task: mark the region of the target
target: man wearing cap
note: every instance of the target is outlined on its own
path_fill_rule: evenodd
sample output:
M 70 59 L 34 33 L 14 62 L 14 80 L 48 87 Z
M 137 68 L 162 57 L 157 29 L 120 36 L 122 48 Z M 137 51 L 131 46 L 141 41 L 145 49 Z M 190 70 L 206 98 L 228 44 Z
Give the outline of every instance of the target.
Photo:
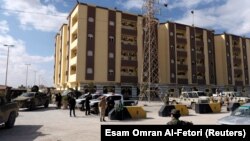
M 194 123 L 190 122 L 179 120 L 180 116 L 181 116 L 180 111 L 180 110 L 173 109 L 171 112 L 171 116 L 172 120 L 167 123 L 167 125 L 194 125 L 192 124 Z

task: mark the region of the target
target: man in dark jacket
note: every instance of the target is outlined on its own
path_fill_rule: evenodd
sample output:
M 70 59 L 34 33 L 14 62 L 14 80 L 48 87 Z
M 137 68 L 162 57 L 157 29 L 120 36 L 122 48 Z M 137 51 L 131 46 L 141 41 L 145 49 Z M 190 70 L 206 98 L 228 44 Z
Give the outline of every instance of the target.
M 76 101 L 74 97 L 68 97 L 69 104 L 70 114 L 70 118 L 71 116 L 72 110 L 73 112 L 74 117 L 76 117 L 75 113 L 75 109 Z
M 92 97 L 90 92 L 86 97 L 85 104 L 86 107 L 84 108 L 86 108 L 85 113 L 85 115 L 90 115 L 90 101 Z
M 180 110 L 173 109 L 171 112 L 171 114 L 172 120 L 167 123 L 167 125 L 194 125 L 192 124 L 194 123 L 190 122 L 179 120 L 180 116 L 181 116 L 180 111 Z

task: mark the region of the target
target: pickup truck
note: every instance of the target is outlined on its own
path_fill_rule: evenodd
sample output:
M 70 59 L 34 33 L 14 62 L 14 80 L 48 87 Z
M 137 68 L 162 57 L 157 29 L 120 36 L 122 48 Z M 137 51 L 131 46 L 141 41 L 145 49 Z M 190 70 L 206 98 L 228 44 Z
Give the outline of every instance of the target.
M 169 100 L 170 104 L 183 104 L 190 108 L 195 109 L 195 104 L 202 103 L 209 103 L 210 101 L 210 100 L 209 96 L 205 96 L 207 95 L 202 91 L 185 91 L 183 92 L 182 92 L 179 98 L 173 97 L 169 97 Z
M 100 102 L 100 98 L 104 96 L 106 97 L 106 101 L 109 101 L 112 96 L 113 101 L 114 99 L 115 105 L 118 104 L 122 104 L 124 106 L 130 106 L 137 105 L 138 103 L 138 101 L 136 100 L 124 100 L 124 99 L 122 94 L 108 93 L 109 94 L 104 94 L 101 96 L 99 98 L 90 100 L 90 104 L 91 112 L 97 114 L 99 113 L 98 103 Z M 107 114 L 110 111 L 106 111 Z
M 243 94 L 241 92 L 229 91 L 224 91 L 218 94 L 213 94 L 213 98 L 215 101 L 219 101 L 218 100 L 221 95 L 223 103 L 225 102 L 225 98 L 228 97 L 230 102 L 233 102 L 246 103 L 250 102 L 250 98 L 249 97 L 245 97 L 241 95 Z
M 12 128 L 14 126 L 16 118 L 18 115 L 18 109 L 19 111 L 17 103 L 11 102 L 7 102 L 6 98 L 4 97 L 6 96 L 0 95 L 0 126 L 5 125 L 5 128 Z
M 14 99 L 13 100 L 13 101 L 18 103 L 19 108 L 29 108 L 27 109 L 32 110 L 34 109 L 38 106 L 45 106 L 43 107 L 48 108 L 49 104 L 50 97 L 45 94 L 46 93 L 36 92 L 26 92 L 28 93 L 23 93 L 23 94 Z

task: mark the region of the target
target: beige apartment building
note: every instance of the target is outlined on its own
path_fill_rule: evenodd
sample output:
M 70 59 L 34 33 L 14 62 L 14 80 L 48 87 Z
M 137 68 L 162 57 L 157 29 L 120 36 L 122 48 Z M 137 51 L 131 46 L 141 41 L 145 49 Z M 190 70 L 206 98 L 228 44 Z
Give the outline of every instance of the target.
M 91 83 L 95 86 L 96 90 L 105 91 L 108 89 L 112 89 L 116 92 L 127 92 L 131 95 L 132 93 L 136 95 L 139 76 L 140 69 L 142 64 L 137 62 L 142 62 L 142 53 L 142 16 L 130 14 L 113 9 L 109 9 L 102 7 L 95 6 L 79 3 L 68 16 L 68 28 L 66 24 L 60 29 L 60 34 L 56 35 L 55 60 L 55 74 L 54 79 L 57 89 L 64 90 L 70 88 L 75 88 L 83 90 L 85 88 Z M 65 42 L 64 38 L 68 38 L 68 42 Z
M 81 90 L 86 90 L 89 85 L 94 85 L 95 89 L 104 93 L 110 90 L 130 96 L 137 96 L 139 89 L 138 89 L 141 79 L 143 64 L 143 17 L 140 15 L 129 14 L 115 9 L 112 9 L 80 3 L 71 12 L 68 17 L 68 24 L 64 24 L 55 38 L 55 50 L 54 83 L 58 90 L 64 90 L 71 88 Z M 211 94 L 218 88 L 223 90 L 224 88 L 233 89 L 237 88 L 237 90 L 248 89 L 250 72 L 248 68 L 250 61 L 250 40 L 245 38 L 226 34 L 218 35 L 214 36 L 214 31 L 202 28 L 171 22 L 161 23 L 158 27 L 158 33 L 159 87 L 161 92 L 171 91 L 177 94 L 184 88 L 187 90 L 195 89 L 205 91 Z
M 161 24 L 158 30 L 159 57 L 160 71 L 161 85 L 167 86 L 172 92 L 174 91 L 178 93 L 183 87 L 187 90 L 197 89 L 206 91 L 211 93 L 211 90 L 216 88 L 217 81 L 216 78 L 215 51 L 214 40 L 214 35 L 213 31 L 196 27 L 181 24 L 172 22 L 168 22 Z
M 242 90 L 247 88 L 248 90 L 249 82 L 249 64 L 250 60 L 249 47 L 250 49 L 249 39 L 247 39 L 243 37 L 238 36 L 224 33 L 224 34 L 217 35 L 215 36 L 216 54 L 216 63 L 218 82 L 218 86 L 225 87 L 230 90 L 237 90 L 242 91 Z

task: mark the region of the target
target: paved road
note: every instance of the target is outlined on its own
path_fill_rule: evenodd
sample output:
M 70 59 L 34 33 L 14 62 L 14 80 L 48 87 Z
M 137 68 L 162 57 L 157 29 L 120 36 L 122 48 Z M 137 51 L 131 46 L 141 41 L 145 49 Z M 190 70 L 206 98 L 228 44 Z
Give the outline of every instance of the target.
M 69 110 L 59 110 L 55 108 L 55 105 L 50 105 L 49 109 L 40 108 L 33 111 L 29 111 L 21 109 L 19 113 L 19 117 L 17 118 L 15 127 L 11 129 L 0 129 L 0 140 L 3 141 L 88 141 L 100 141 L 100 125 L 103 124 L 150 124 L 148 125 L 157 124 L 166 124 L 170 119 L 170 117 L 159 117 L 158 112 L 162 104 L 163 103 L 155 102 L 146 103 L 140 102 L 139 105 L 148 105 L 143 107 L 147 112 L 147 119 L 139 120 L 128 120 L 124 121 L 108 120 L 104 123 L 99 121 L 99 117 L 96 115 L 85 116 L 84 112 L 77 110 L 76 113 L 77 117 L 69 117 Z M 195 124 L 216 124 L 217 119 L 230 114 L 223 109 L 222 113 L 214 114 L 197 114 L 192 110 L 190 110 L 190 115 L 188 116 L 181 117 L 181 119 L 191 121 Z

